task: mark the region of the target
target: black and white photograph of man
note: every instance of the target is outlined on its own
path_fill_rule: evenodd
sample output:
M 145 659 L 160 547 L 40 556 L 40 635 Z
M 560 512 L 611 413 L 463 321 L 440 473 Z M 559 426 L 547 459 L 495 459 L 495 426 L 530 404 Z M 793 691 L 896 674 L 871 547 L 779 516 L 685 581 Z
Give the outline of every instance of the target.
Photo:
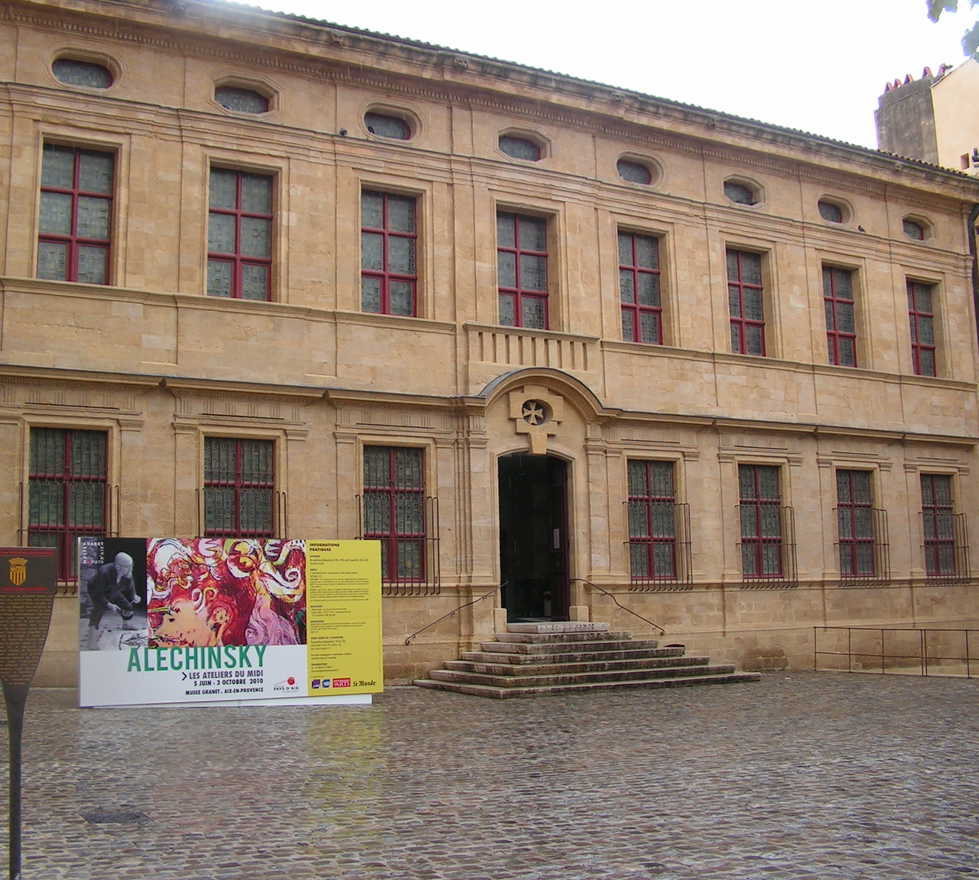
M 81 608 L 80 641 L 81 650 L 117 650 L 137 644 L 147 631 L 146 598 L 146 543 L 144 539 L 100 538 L 96 539 L 83 539 L 80 551 Z

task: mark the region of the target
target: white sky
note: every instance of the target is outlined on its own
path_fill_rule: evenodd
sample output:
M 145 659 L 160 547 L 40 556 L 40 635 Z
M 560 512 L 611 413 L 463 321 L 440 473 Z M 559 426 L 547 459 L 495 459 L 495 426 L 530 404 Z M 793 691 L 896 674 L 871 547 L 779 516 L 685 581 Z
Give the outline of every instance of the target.
M 917 79 L 926 65 L 936 71 L 941 62 L 957 65 L 964 59 L 959 40 L 976 15 L 963 0 L 958 15 L 945 14 L 938 25 L 927 20 L 925 0 L 625 0 L 612 4 L 582 0 L 496 0 L 473 3 L 444 0 L 362 0 L 358 3 L 315 0 L 253 0 L 255 5 L 511 61 L 876 148 L 873 114 L 885 83 L 910 73 Z

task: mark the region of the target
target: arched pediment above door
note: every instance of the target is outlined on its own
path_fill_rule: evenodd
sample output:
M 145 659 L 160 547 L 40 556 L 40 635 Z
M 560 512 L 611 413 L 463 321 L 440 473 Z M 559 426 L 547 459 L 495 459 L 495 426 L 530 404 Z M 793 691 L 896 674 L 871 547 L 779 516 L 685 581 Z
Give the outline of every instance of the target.
M 563 424 L 570 413 L 569 408 L 573 409 L 584 423 L 593 423 L 607 413 L 606 409 L 591 389 L 574 376 L 552 368 L 526 368 L 502 374 L 487 385 L 477 397 L 485 401 L 487 408 L 502 398 L 515 432 L 518 436 L 526 436 L 531 454 L 547 454 L 550 438 L 561 437 Z

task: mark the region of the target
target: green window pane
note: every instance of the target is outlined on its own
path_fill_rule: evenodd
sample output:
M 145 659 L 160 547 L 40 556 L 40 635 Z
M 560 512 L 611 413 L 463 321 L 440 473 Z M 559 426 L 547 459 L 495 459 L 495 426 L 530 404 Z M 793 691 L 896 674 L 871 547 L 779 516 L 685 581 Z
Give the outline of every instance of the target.
M 236 208 L 237 196 L 237 176 L 236 172 L 220 169 L 211 169 L 209 184 L 209 203 L 211 208 L 232 210 Z
M 79 189 L 86 192 L 103 194 L 107 195 L 112 193 L 113 185 L 114 156 L 108 153 L 79 151 Z
M 107 240 L 109 236 L 110 213 L 111 201 L 103 198 L 81 196 L 78 200 L 77 236 L 81 237 Z
M 73 186 L 75 152 L 73 148 L 64 147 L 50 144 L 45 144 L 43 148 L 41 187 L 51 187 L 70 190 Z
M 40 218 L 39 227 L 42 234 L 69 236 L 71 233 L 72 197 L 68 194 L 52 192 L 42 192 L 40 202 Z
M 208 295 L 215 296 L 230 297 L 232 293 L 233 264 L 229 261 L 208 259 L 207 291 Z
M 65 280 L 67 276 L 67 245 L 62 243 L 39 241 L 37 276 L 41 279 L 50 280 Z
M 272 214 L 272 178 L 264 175 L 241 174 L 241 209 L 246 212 L 260 214 Z
M 78 249 L 77 281 L 84 283 L 97 284 L 105 284 L 108 279 L 108 250 L 104 247 L 80 245 Z
M 373 192 L 364 192 L 361 199 L 362 221 L 362 226 L 372 228 L 379 229 L 383 228 L 384 222 L 384 198 L 382 194 Z

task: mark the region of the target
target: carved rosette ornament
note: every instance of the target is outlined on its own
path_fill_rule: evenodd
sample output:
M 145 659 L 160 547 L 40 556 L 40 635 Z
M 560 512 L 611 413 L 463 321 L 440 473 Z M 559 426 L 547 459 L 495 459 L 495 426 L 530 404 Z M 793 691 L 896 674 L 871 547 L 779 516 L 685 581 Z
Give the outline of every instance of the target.
M 543 386 L 527 385 L 509 392 L 509 411 L 516 433 L 528 435 L 531 454 L 547 454 L 548 437 L 557 435 L 563 418 L 564 399 Z

